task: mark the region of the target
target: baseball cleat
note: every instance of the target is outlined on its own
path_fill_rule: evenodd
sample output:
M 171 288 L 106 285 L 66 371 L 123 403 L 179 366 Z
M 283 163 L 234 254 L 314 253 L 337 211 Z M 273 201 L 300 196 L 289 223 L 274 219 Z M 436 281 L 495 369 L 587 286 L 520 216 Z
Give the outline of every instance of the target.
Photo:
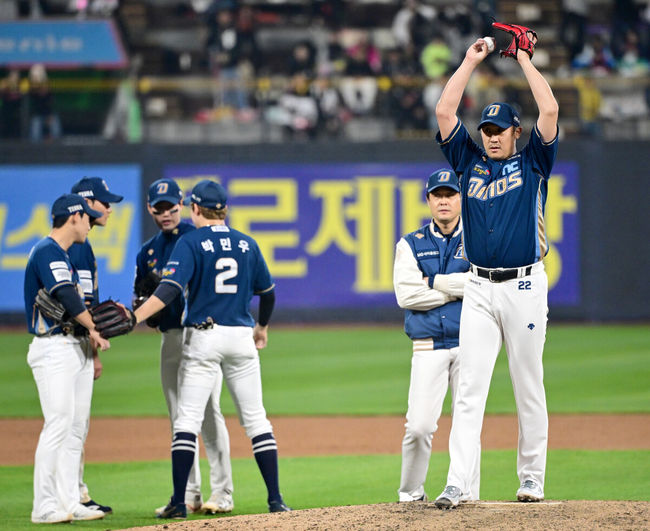
M 77 521 L 87 521 L 96 520 L 104 518 L 105 514 L 100 510 L 87 507 L 81 504 L 78 504 L 72 513 L 72 520 Z
M 164 508 L 156 517 L 162 519 L 183 519 L 187 518 L 187 507 L 185 503 L 173 504 L 173 497 L 169 502 Z
M 209 514 L 226 513 L 231 512 L 234 508 L 234 503 L 231 495 L 227 494 L 220 494 L 218 495 L 212 495 L 208 501 L 202 504 L 201 511 L 204 514 Z
M 53 510 L 38 516 L 31 515 L 31 519 L 32 523 L 37 524 L 54 524 L 58 523 L 71 522 L 73 518 L 71 514 L 61 510 Z
M 199 512 L 201 509 L 203 504 L 202 497 L 200 493 L 196 494 L 192 494 L 186 493 L 185 502 L 188 511 L 191 513 Z
M 414 497 L 406 493 L 401 493 L 401 491 L 399 494 L 399 498 L 398 503 L 413 502 L 421 501 L 423 502 L 427 502 L 428 500 L 427 494 L 425 493 L 418 497 Z
M 104 506 L 98 503 L 91 499 L 89 501 L 85 502 L 81 502 L 82 505 L 90 509 L 102 511 L 105 514 L 112 514 L 113 510 L 110 506 Z
M 440 509 L 449 509 L 457 507 L 459 505 L 461 496 L 461 490 L 457 487 L 448 485 L 438 497 L 435 501 L 435 506 Z
M 285 505 L 285 504 L 282 499 L 278 501 L 272 501 L 268 503 L 270 513 L 291 511 L 292 509 Z
M 533 480 L 526 480 L 520 487 L 517 492 L 517 497 L 518 501 L 525 502 L 538 502 L 544 500 L 544 494 L 541 487 Z

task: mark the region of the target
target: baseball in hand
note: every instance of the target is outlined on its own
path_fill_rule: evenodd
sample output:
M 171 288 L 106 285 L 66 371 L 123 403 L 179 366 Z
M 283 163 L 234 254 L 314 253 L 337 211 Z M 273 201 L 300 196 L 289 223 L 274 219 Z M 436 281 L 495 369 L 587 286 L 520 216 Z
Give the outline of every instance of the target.
M 494 51 L 495 47 L 495 39 L 492 37 L 486 36 L 482 38 L 485 42 L 487 46 L 488 53 L 490 53 Z

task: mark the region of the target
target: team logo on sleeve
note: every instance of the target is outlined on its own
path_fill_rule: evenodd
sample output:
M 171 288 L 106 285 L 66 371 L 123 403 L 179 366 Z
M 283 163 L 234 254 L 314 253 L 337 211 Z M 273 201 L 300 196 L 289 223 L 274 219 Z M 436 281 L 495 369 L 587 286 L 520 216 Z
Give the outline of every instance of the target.
M 162 277 L 167 277 L 172 275 L 176 272 L 176 268 L 172 267 L 164 267 L 162 271 Z
M 57 282 L 68 281 L 72 281 L 72 275 L 67 263 L 64 261 L 54 261 L 49 264 L 51 270 L 54 278 Z
M 215 252 L 214 245 L 212 241 L 213 240 L 208 239 L 201 242 L 201 245 L 204 251 L 208 252 L 208 251 L 213 253 Z

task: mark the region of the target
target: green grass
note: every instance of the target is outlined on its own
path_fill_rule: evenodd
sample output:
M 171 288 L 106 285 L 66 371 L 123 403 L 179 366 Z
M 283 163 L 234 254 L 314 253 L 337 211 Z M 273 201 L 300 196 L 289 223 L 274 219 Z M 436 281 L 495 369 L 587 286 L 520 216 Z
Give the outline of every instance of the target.
M 397 324 L 383 327 L 335 328 L 324 329 L 307 327 L 294 329 L 272 328 L 268 348 L 261 352 L 265 407 L 271 415 L 384 415 L 405 413 L 411 357 L 410 343 Z M 548 409 L 552 413 L 650 412 L 650 335 L 646 326 L 556 326 L 549 327 L 544 357 Z M 103 354 L 104 374 L 96 383 L 93 400 L 93 416 L 166 416 L 166 411 L 159 381 L 159 335 L 154 333 L 135 333 L 128 336 L 114 339 L 112 348 Z M 35 386 L 25 357 L 31 336 L 26 334 L 5 332 L 0 335 L 0 384 L 3 390 L 0 400 L 0 417 L 39 417 L 41 413 Z M 515 413 L 515 407 L 505 352 L 497 361 L 487 405 L 487 413 Z M 223 392 L 223 411 L 231 416 L 235 411 L 228 393 Z M 444 407 L 449 413 L 449 399 Z
M 280 459 L 281 487 L 286 500 L 294 509 L 392 502 L 396 501 L 400 470 L 400 455 L 375 455 L 371 456 L 336 456 Z M 547 499 L 563 500 L 568 499 L 650 500 L 650 477 L 646 472 L 650 466 L 650 451 L 597 452 L 593 451 L 550 451 L 549 455 L 546 494 Z M 170 466 L 168 461 L 121 464 L 87 464 L 86 480 L 97 500 L 112 504 L 115 513 L 102 521 L 84 523 L 75 521 L 74 528 L 95 529 L 99 530 L 151 525 L 158 523 L 152 516 L 154 508 L 161 505 L 168 499 L 171 489 Z M 37 528 L 28 521 L 31 507 L 32 467 L 3 467 L 0 476 L 0 490 L 3 494 L 2 521 L 0 528 L 15 530 Z M 487 500 L 512 500 L 518 485 L 515 471 L 516 451 L 485 451 L 483 455 L 481 498 Z M 235 510 L 232 515 L 266 512 L 265 490 L 253 459 L 233 459 Z M 443 489 L 448 463 L 447 454 L 436 453 L 432 455 L 426 489 L 430 497 L 435 497 Z M 208 485 L 207 464 L 203 459 L 202 466 L 204 485 Z

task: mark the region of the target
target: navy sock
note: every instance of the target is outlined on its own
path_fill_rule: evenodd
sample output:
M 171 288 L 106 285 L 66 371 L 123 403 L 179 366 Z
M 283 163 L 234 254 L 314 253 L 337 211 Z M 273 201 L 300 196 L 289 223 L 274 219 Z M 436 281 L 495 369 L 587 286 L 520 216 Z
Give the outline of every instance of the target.
M 185 432 L 176 432 L 172 442 L 172 468 L 174 492 L 172 502 L 175 505 L 185 502 L 185 491 L 189 475 L 194 459 L 194 455 L 196 451 L 196 442 L 197 436 L 191 433 Z
M 266 433 L 255 437 L 252 440 L 253 453 L 267 488 L 268 494 L 268 502 L 275 501 L 283 501 L 279 489 L 278 458 L 276 442 L 272 433 Z

